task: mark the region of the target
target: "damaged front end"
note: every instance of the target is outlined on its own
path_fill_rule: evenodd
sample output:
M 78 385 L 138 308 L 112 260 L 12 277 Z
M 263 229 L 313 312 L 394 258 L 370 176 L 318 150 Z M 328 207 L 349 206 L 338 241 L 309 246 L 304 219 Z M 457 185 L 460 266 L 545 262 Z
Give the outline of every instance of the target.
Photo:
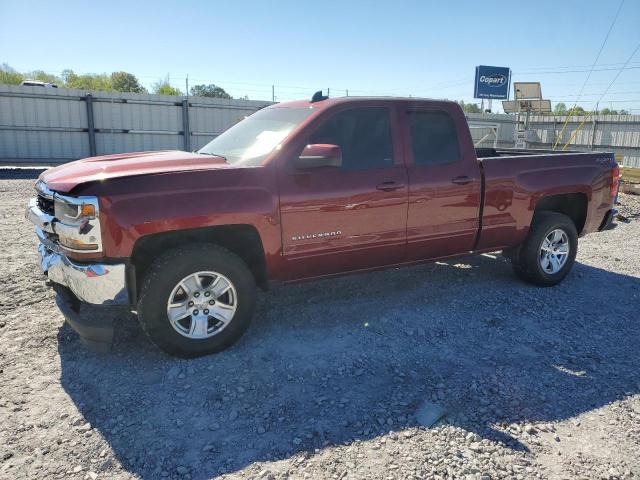
M 40 242 L 38 248 L 41 269 L 51 283 L 57 294 L 56 302 L 71 327 L 78 332 L 81 338 L 86 344 L 99 350 L 106 350 L 110 347 L 113 336 L 113 313 L 110 307 L 129 304 L 126 283 L 126 263 L 107 263 L 81 262 L 69 258 L 68 252 L 102 252 L 102 243 L 99 214 L 99 203 L 97 197 L 75 197 L 61 194 L 49 190 L 44 182 L 39 181 L 36 187 L 38 195 L 29 201 L 26 212 L 26 218 L 34 224 L 36 233 Z

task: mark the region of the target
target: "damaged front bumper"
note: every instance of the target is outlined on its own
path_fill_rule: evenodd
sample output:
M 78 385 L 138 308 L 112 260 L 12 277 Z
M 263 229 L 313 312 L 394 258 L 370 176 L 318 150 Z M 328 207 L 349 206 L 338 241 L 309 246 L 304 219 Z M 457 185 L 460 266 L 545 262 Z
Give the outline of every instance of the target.
M 94 263 L 82 264 L 73 262 L 64 254 L 56 250 L 55 244 L 47 240 L 41 231 L 36 231 L 41 243 L 38 248 L 41 269 L 52 282 L 65 286 L 81 301 L 97 305 L 120 305 L 128 303 L 126 284 L 126 264 L 110 264 Z
M 55 218 L 41 211 L 35 202 L 29 202 L 26 214 L 27 219 L 36 225 L 36 234 L 40 242 L 38 249 L 41 269 L 51 283 L 57 294 L 56 302 L 69 324 L 80 336 L 85 343 L 98 350 L 106 350 L 110 347 L 113 336 L 113 306 L 129 305 L 126 283 L 126 263 L 81 263 L 73 261 L 66 256 L 55 239 Z

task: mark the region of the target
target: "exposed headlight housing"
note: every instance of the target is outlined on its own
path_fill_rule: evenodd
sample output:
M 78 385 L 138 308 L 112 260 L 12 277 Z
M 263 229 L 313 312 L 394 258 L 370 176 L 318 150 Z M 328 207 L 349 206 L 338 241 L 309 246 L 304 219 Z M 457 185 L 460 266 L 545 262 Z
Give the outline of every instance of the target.
M 85 252 L 87 251 L 100 252 L 102 248 L 101 235 L 99 219 L 99 205 L 97 197 L 91 196 L 72 197 L 54 193 L 54 208 L 56 221 L 54 225 L 54 229 L 61 246 L 68 250 Z
M 61 222 L 72 225 L 96 218 L 97 214 L 97 207 L 96 209 L 97 199 L 94 197 L 83 197 L 77 198 L 55 195 L 54 200 L 54 205 L 55 217 Z

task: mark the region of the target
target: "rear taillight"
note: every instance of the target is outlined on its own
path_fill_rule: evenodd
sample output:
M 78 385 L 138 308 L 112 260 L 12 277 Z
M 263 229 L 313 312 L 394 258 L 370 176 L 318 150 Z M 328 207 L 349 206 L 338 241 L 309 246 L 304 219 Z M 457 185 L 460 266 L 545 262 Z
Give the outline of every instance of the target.
M 614 205 L 617 199 L 619 185 L 620 169 L 617 163 L 612 170 L 612 175 L 611 192 L 610 192 L 612 203 L 613 201 Z

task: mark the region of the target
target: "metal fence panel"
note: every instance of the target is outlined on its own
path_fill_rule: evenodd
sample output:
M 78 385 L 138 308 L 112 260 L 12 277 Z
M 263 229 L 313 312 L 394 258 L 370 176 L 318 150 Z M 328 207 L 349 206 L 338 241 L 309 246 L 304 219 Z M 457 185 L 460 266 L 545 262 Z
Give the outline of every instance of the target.
M 191 149 L 199 148 L 244 117 L 271 103 L 258 101 L 189 97 L 185 113 L 184 97 L 113 92 L 88 92 L 82 90 L 0 85 L 0 162 L 16 164 L 62 163 L 87 156 L 148 150 L 184 149 L 187 145 Z M 91 101 L 87 99 L 87 93 L 91 93 Z M 185 123 L 189 128 L 185 133 Z
M 60 163 L 94 155 L 150 150 L 181 149 L 198 149 L 243 118 L 272 102 L 194 97 L 189 97 L 185 108 L 185 97 L 114 92 L 87 92 L 82 90 L 0 85 L 0 162 L 13 164 Z M 640 115 L 600 116 L 590 117 L 572 117 L 558 143 L 560 150 L 568 141 L 572 150 L 609 150 L 622 155 L 624 165 L 640 167 Z M 518 119 L 515 115 L 497 114 L 467 114 L 468 121 L 475 127 L 471 129 L 472 138 L 482 146 L 513 147 L 517 128 L 522 127 L 524 115 Z M 552 148 L 566 118 L 548 115 L 532 115 L 529 119 L 530 138 L 528 146 L 532 148 Z
M 566 116 L 540 115 L 531 115 L 529 119 L 528 128 L 531 132 L 528 144 L 529 148 L 549 149 L 554 147 L 558 138 L 557 150 L 561 151 L 567 144 L 567 149 L 583 151 L 601 150 L 614 152 L 622 157 L 622 165 L 640 168 L 640 115 L 606 115 L 572 117 L 562 132 Z M 466 114 L 469 121 L 477 125 L 484 123 L 491 124 L 500 123 L 498 147 L 513 147 L 515 143 L 515 134 L 518 127 L 522 128 L 524 120 L 524 114 L 518 119 L 516 115 L 496 114 Z M 475 142 L 479 141 L 482 129 L 472 129 L 472 136 Z M 484 141 L 480 146 L 488 146 Z
M 183 150 L 183 139 L 182 135 L 149 134 L 149 133 L 132 134 L 116 133 L 96 133 L 96 151 L 97 155 L 104 155 L 108 154 L 147 151 L 164 150 Z

